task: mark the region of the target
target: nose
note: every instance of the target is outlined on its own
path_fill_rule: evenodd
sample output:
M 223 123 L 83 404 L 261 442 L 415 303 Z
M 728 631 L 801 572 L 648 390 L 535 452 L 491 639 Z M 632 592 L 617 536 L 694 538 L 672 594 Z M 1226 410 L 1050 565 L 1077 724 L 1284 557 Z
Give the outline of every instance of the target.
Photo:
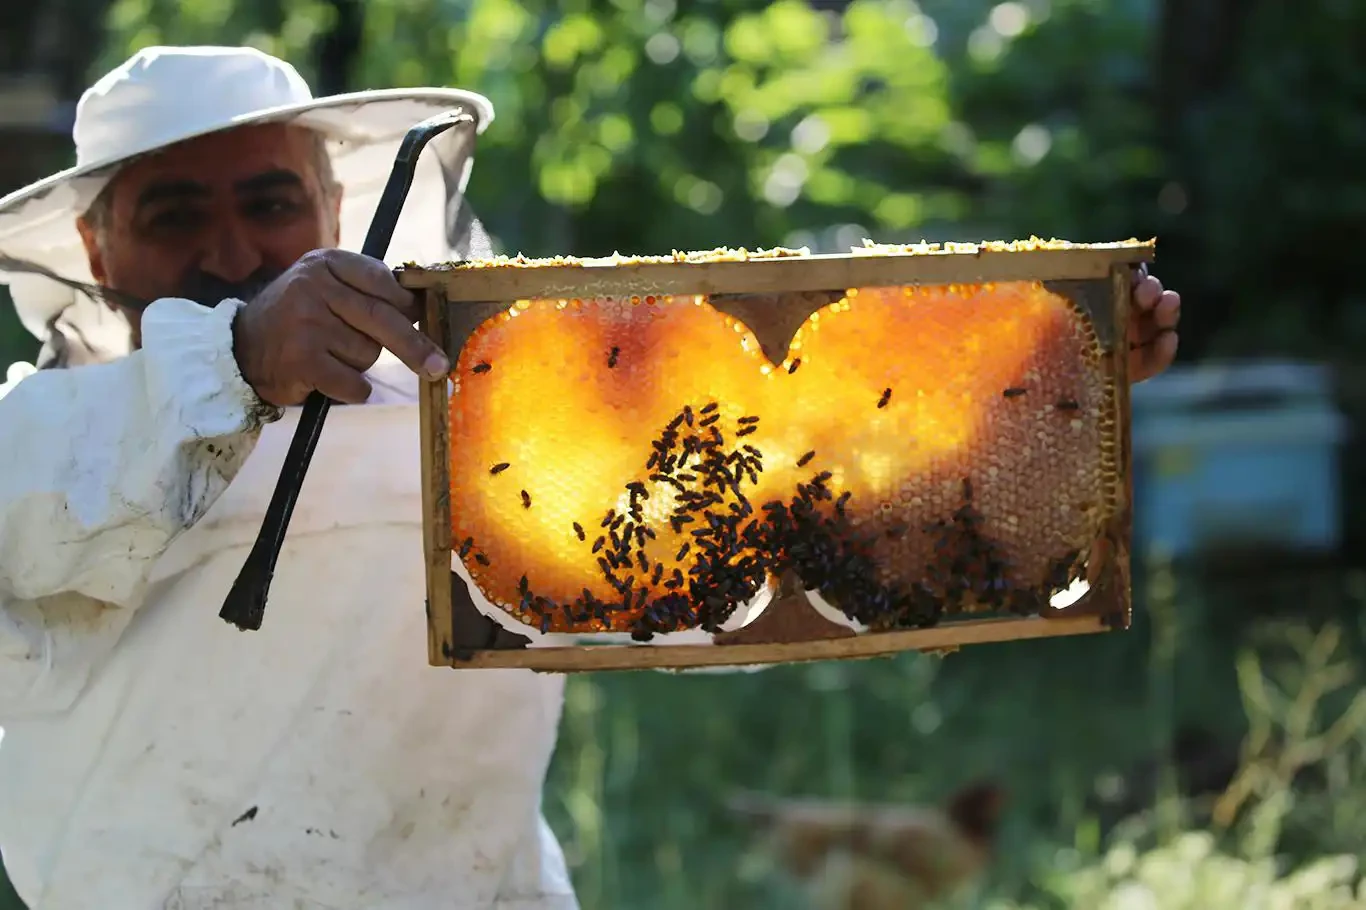
M 251 233 L 238 218 L 228 217 L 218 221 L 208 241 L 201 264 L 202 270 L 227 282 L 239 282 L 248 279 L 263 263 L 262 256 L 251 238 Z

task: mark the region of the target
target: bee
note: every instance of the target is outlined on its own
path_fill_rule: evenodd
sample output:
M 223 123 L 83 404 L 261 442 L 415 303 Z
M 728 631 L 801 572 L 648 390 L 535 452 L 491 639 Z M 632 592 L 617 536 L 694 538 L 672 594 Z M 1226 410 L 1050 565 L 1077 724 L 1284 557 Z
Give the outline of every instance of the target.
M 718 409 L 718 402 L 712 401 L 706 405 L 701 409 L 700 413 L 704 415 L 710 414 Z
M 886 407 L 892 394 L 892 388 L 885 388 L 882 393 L 878 401 L 877 406 L 881 410 Z
M 1026 394 L 1026 389 L 1022 387 L 1011 387 L 1003 390 L 1003 397 L 1010 399 Z
M 489 372 L 491 369 L 491 365 L 486 362 L 481 362 L 472 367 L 472 372 L 476 374 L 481 374 Z
M 480 565 L 488 567 L 490 564 L 490 560 L 484 553 L 481 552 L 474 555 L 476 560 Z
M 532 501 L 528 491 L 524 489 L 520 491 L 522 503 L 524 509 L 530 509 Z
M 805 467 L 815 456 L 815 451 L 811 450 L 802 455 L 796 463 L 796 467 Z
M 617 366 L 620 350 L 619 346 L 613 346 L 611 347 L 607 361 L 607 365 L 610 370 Z
M 573 528 L 579 541 L 585 541 L 586 537 L 585 532 L 581 524 L 574 522 L 573 524 Z
M 1072 574 L 1081 555 L 1080 550 L 1075 550 L 1056 560 L 1050 567 L 1045 583 L 1050 593 L 1066 589 L 1072 583 Z
M 493 465 L 490 469 L 490 474 L 495 476 L 510 468 L 510 463 L 503 462 Z
M 753 424 L 749 424 L 741 427 L 736 433 L 736 437 L 742 437 L 750 435 L 757 430 L 757 426 Z
M 758 423 L 760 419 L 758 416 L 744 416 L 739 418 L 737 422 L 741 425 L 749 425 Z
M 1057 402 L 1056 406 L 1059 410 L 1066 411 L 1075 411 L 1079 409 L 1079 404 L 1077 401 L 1070 399 L 1062 399 Z
M 459 549 L 458 554 L 462 560 L 467 557 L 473 546 L 474 542 L 472 537 L 467 537 L 462 543 Z
M 802 362 L 800 358 L 795 358 L 791 363 L 788 368 L 787 372 L 791 374 L 795 373 L 800 366 Z

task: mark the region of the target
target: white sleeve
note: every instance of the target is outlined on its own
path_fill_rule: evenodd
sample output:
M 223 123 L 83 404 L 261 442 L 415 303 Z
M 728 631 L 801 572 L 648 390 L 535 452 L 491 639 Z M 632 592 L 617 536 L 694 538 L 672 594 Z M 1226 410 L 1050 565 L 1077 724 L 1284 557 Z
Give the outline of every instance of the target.
M 243 304 L 231 299 L 210 310 L 188 300 L 162 299 L 142 314 L 143 349 L 113 363 L 43 371 L 13 371 L 0 390 L 0 703 L 11 704 L 51 669 L 58 654 L 85 652 L 94 642 L 65 641 L 78 633 L 57 604 L 87 597 L 125 613 L 139 606 L 154 564 L 176 537 L 209 509 L 240 469 L 256 443 L 262 424 L 280 413 L 262 403 L 240 375 L 233 353 L 232 321 Z M 45 612 L 41 604 L 55 600 L 54 609 Z

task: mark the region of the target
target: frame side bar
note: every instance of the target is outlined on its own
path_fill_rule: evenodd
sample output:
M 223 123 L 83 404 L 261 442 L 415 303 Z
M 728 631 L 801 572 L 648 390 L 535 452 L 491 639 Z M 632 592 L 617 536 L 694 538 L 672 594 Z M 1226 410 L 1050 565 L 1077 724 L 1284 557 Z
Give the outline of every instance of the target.
M 451 649 L 452 611 L 451 590 L 452 535 L 449 473 L 450 449 L 448 403 L 449 379 L 429 380 L 424 377 L 420 379 L 419 404 L 424 553 L 426 582 L 429 660 L 431 666 L 448 666 Z M 443 288 L 438 286 L 425 291 L 421 329 L 443 349 L 447 351 L 448 309 Z

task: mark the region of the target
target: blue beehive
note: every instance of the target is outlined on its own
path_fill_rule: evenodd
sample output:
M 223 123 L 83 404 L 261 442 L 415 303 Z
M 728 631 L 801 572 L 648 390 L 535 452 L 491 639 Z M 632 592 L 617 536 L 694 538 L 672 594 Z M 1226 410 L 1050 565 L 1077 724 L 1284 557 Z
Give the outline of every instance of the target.
M 1334 406 L 1331 378 L 1326 367 L 1310 364 L 1275 362 L 1177 368 L 1133 388 L 1135 544 L 1139 552 L 1157 550 L 1179 559 L 1212 547 L 1257 546 L 1310 551 L 1334 550 L 1340 537 L 1338 452 L 1345 432 L 1343 419 Z

